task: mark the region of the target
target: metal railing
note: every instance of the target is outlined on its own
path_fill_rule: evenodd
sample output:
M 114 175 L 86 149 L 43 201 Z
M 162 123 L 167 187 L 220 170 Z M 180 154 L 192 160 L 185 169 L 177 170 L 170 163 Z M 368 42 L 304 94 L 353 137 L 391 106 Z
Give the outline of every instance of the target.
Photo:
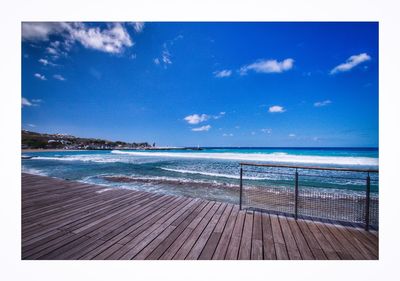
M 275 213 L 282 213 L 292 215 L 297 220 L 299 216 L 306 218 L 324 219 L 330 221 L 339 221 L 354 224 L 362 224 L 367 231 L 371 227 L 378 229 L 379 194 L 378 190 L 379 178 L 379 170 L 367 169 L 302 166 L 244 163 L 240 163 L 240 209 L 244 208 L 268 211 Z M 244 179 L 253 184 L 244 186 Z M 259 177 L 247 176 L 255 174 Z

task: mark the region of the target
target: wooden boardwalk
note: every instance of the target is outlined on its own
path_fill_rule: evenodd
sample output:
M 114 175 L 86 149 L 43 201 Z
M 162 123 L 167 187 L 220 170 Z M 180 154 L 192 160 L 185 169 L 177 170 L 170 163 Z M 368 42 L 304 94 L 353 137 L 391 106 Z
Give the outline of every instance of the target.
M 225 259 L 305 259 L 309 260 L 342 259 L 378 259 L 378 232 L 366 232 L 358 228 L 300 219 L 296 221 L 292 218 L 257 212 L 240 210 L 237 205 L 212 201 L 122 189 L 107 189 L 103 187 L 33 175 L 22 174 L 22 259 L 43 259 L 47 260 L 72 259 L 190 259 L 216 260 Z

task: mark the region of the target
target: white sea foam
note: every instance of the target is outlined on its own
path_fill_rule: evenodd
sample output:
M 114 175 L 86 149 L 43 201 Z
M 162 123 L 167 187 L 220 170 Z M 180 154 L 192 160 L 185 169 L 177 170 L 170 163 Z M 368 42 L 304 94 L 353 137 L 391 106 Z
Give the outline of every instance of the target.
M 228 174 L 214 173 L 208 172 L 196 171 L 180 169 L 160 168 L 163 170 L 169 171 L 186 174 L 196 174 L 209 176 L 216 177 L 220 177 L 234 179 L 239 179 L 239 176 L 237 175 Z M 271 178 L 263 177 L 250 177 L 244 176 L 243 179 L 254 180 L 264 180 L 269 179 Z
M 32 159 L 39 160 L 47 160 L 66 161 L 79 161 L 88 162 L 107 163 L 114 163 L 119 161 L 119 159 L 115 158 L 110 158 L 102 156 L 88 155 L 72 155 L 74 156 L 56 157 L 47 157 L 41 156 L 35 157 Z
M 34 160 L 43 160 L 66 161 L 70 162 L 74 161 L 89 162 L 98 163 L 130 163 L 141 164 L 145 163 L 154 162 L 154 160 L 150 158 L 144 159 L 145 158 L 135 159 L 126 155 L 99 154 L 97 155 L 72 155 L 56 157 L 48 156 L 37 156 L 31 159 Z
M 252 161 L 269 162 L 290 163 L 313 164 L 351 165 L 378 166 L 378 158 L 368 157 L 356 157 L 334 156 L 320 156 L 298 155 L 292 155 L 281 153 L 273 153 L 269 154 L 257 153 L 251 153 L 247 154 L 241 153 L 211 153 L 193 152 L 195 153 L 187 152 L 183 153 L 169 152 L 146 152 L 126 151 L 114 150 L 110 153 L 116 154 L 136 156 L 181 158 L 204 159 L 232 160 L 241 161 Z
M 38 169 L 32 168 L 30 168 L 22 166 L 22 172 L 25 173 L 36 175 L 47 176 L 47 174 L 43 171 Z
M 226 183 L 220 182 L 213 180 L 196 180 L 188 178 L 178 178 L 162 176 L 139 176 L 114 175 L 110 176 L 107 176 L 103 178 L 116 179 L 121 178 L 133 181 L 133 182 L 136 181 L 146 183 L 169 183 L 173 184 L 177 183 L 184 184 L 199 184 L 216 186 L 231 187 L 237 187 L 237 185 L 235 184 Z

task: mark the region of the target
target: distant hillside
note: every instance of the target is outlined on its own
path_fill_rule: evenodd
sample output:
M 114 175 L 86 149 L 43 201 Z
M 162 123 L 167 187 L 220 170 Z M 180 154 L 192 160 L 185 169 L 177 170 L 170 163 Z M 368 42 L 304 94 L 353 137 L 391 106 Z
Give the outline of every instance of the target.
M 119 141 L 111 141 L 99 139 L 91 138 L 82 138 L 69 135 L 61 134 L 45 134 L 23 130 L 22 131 L 22 148 L 27 149 L 123 149 L 142 148 L 151 147 L 147 142 L 141 143 L 130 143 Z

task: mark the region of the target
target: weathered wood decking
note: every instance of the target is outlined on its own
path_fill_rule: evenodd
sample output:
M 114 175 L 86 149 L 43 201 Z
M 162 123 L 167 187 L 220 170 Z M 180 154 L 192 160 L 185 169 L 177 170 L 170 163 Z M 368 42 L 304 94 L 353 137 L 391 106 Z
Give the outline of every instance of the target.
M 378 232 L 366 232 L 361 229 L 301 219 L 297 221 L 288 217 L 250 211 L 239 211 L 238 205 L 196 199 L 121 189 L 111 190 L 103 187 L 33 175 L 22 174 L 22 259 L 208 259 L 378 259 Z

